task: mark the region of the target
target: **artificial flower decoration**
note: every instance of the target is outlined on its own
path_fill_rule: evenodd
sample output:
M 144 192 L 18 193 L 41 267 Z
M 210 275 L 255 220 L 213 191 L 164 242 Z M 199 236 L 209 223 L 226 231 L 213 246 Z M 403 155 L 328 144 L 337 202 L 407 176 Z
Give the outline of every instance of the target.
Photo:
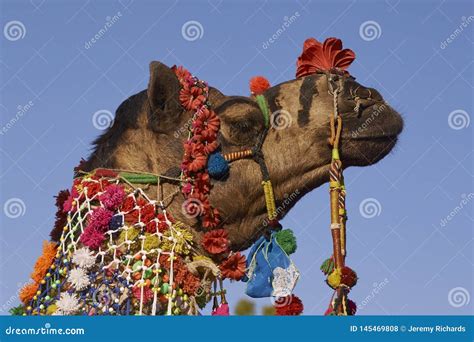
M 356 272 L 354 271 L 350 268 L 346 266 L 341 268 L 341 284 L 343 284 L 351 288 L 352 287 L 356 285 L 358 277 L 357 276 Z
M 201 87 L 196 85 L 192 85 L 184 84 L 184 85 L 180 92 L 179 98 L 185 109 L 190 110 L 195 110 L 201 106 L 204 102 L 206 100 L 206 96 L 204 94 L 205 89 Z
M 43 244 L 43 252 L 41 256 L 37 260 L 35 264 L 34 269 L 31 275 L 31 277 L 36 283 L 40 283 L 46 274 L 54 259 L 56 255 L 57 248 L 56 244 L 52 242 L 44 241 Z
M 200 279 L 196 276 L 190 273 L 186 270 L 186 275 L 184 280 L 181 285 L 182 285 L 184 291 L 187 293 L 195 294 L 197 292 L 201 285 Z
M 86 288 L 90 283 L 89 278 L 86 273 L 82 268 L 75 268 L 70 271 L 68 278 L 68 282 L 78 291 L 80 291 Z
M 66 213 L 73 211 L 77 210 L 76 209 L 75 204 L 76 206 L 76 199 L 80 197 L 80 196 L 75 186 L 73 186 L 70 193 L 68 197 L 63 203 L 63 212 Z
M 86 246 L 94 250 L 97 250 L 101 245 L 105 239 L 105 237 L 103 233 L 91 227 L 87 227 L 82 234 L 80 238 L 80 241 Z
M 203 218 L 202 219 L 202 226 L 207 229 L 213 229 L 217 227 L 220 224 L 221 220 L 219 212 L 217 208 L 210 206 L 209 205 L 209 210 L 205 212 L 205 214 Z
M 300 315 L 303 311 L 304 307 L 302 302 L 297 296 L 292 294 L 292 295 L 286 297 L 280 298 L 275 302 L 276 315 L 283 316 L 296 315 Z
M 214 316 L 229 316 L 230 314 L 229 305 L 226 303 L 221 303 L 217 308 L 212 311 L 211 315 Z
M 25 285 L 24 285 L 20 291 L 19 296 L 20 301 L 26 304 L 35 296 L 38 289 L 38 284 L 34 283 L 29 283 Z
M 62 294 L 61 292 L 60 298 L 56 303 L 56 305 L 57 309 L 55 314 L 58 315 L 71 315 L 77 312 L 80 306 L 79 301 L 76 295 L 77 294 L 71 294 L 67 292 L 63 292 Z
M 349 49 L 342 49 L 342 40 L 335 38 L 327 38 L 322 44 L 313 38 L 310 38 L 305 41 L 302 54 L 298 58 L 296 76 L 298 78 L 312 74 L 313 74 L 319 71 L 328 71 L 333 69 L 337 69 L 345 71 L 354 60 L 355 58 L 355 53 Z
M 88 247 L 84 247 L 77 249 L 73 254 L 72 258 L 72 262 L 76 265 L 84 269 L 88 269 L 92 267 L 95 263 L 96 261 L 96 257 L 95 257 L 93 252 L 91 252 Z
M 250 89 L 252 94 L 255 95 L 260 95 L 264 92 L 269 88 L 270 88 L 270 84 L 268 80 L 265 77 L 261 76 L 255 76 L 257 77 L 253 77 L 250 81 Z
M 67 190 L 61 190 L 56 197 L 56 208 L 57 206 L 56 217 L 54 227 L 50 234 L 52 241 L 59 241 L 63 230 L 67 223 L 67 213 L 63 211 L 64 204 L 70 196 L 70 192 L 66 189 Z
M 105 192 L 99 196 L 99 200 L 101 201 L 105 208 L 110 209 L 108 210 L 113 210 L 117 209 L 120 204 L 122 204 L 123 201 L 125 197 L 125 192 L 122 186 L 121 186 L 113 184 L 106 188 Z
M 246 260 L 245 256 L 241 255 L 239 251 L 236 253 L 231 255 L 221 263 L 220 268 L 223 277 L 228 278 L 234 280 L 240 280 L 244 276 L 246 267 Z
M 89 220 L 89 225 L 88 223 L 87 229 L 96 230 L 100 232 L 104 232 L 108 230 L 109 223 L 114 214 L 113 212 L 103 207 L 99 207 L 99 208 L 94 209 Z
M 118 176 L 118 175 L 115 171 L 108 169 L 96 169 L 93 175 L 99 178 L 103 177 L 114 178 Z
M 351 315 L 355 315 L 357 311 L 357 306 L 355 302 L 351 300 L 348 300 L 348 314 Z
M 84 192 L 87 192 L 87 196 L 90 198 L 94 197 L 96 195 L 100 192 L 104 190 L 110 184 L 108 180 L 106 179 L 99 179 L 97 176 L 93 175 L 95 176 L 91 176 L 90 180 L 84 180 L 81 185 L 81 188 L 82 186 Z
M 205 233 L 203 237 L 202 244 L 206 251 L 212 254 L 218 254 L 227 251 L 229 242 L 228 239 L 228 234 L 226 230 L 222 229 L 216 229 Z
M 132 289 L 133 296 L 138 299 L 140 299 L 142 295 L 142 291 L 143 293 L 143 303 L 146 304 L 152 300 L 153 298 L 153 291 L 147 286 L 134 286 Z
M 171 69 L 175 72 L 176 77 L 177 77 L 180 83 L 189 83 L 191 78 L 191 73 L 186 69 L 182 66 L 177 67 L 175 64 Z
M 184 224 L 180 223 L 175 223 L 172 230 L 168 230 L 163 234 L 165 238 L 161 243 L 162 250 L 167 251 L 172 251 L 174 248 L 174 251 L 180 254 L 189 254 L 193 238 L 192 233 L 186 228 Z

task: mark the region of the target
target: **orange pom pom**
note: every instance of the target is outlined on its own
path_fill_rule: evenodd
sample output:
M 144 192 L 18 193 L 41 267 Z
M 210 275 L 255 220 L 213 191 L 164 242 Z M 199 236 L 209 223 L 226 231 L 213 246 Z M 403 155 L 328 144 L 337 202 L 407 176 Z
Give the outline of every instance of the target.
M 35 296 L 38 289 L 38 285 L 34 283 L 30 283 L 23 286 L 23 287 L 20 291 L 19 295 L 19 299 L 25 304 L 26 304 Z
M 52 242 L 44 241 L 43 246 L 43 252 L 41 256 L 37 260 L 35 264 L 34 269 L 31 275 L 31 277 L 37 284 L 43 279 L 52 263 L 56 255 L 57 248 L 56 244 Z
M 250 81 L 250 89 L 252 94 L 255 95 L 259 95 L 261 94 L 269 88 L 270 88 L 270 84 L 268 80 L 265 77 L 261 76 L 255 76 L 257 77 L 253 77 Z

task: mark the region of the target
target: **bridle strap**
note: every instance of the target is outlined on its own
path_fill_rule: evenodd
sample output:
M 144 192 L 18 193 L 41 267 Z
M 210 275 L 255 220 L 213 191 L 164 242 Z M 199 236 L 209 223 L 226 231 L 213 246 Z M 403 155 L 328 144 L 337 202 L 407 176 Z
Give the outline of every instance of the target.
M 281 227 L 277 219 L 278 214 L 277 212 L 273 188 L 267 166 L 265 160 L 264 154 L 262 150 L 263 144 L 270 128 L 270 119 L 268 106 L 263 95 L 257 95 L 257 102 L 264 119 L 265 127 L 263 131 L 261 131 L 254 146 L 250 149 L 242 151 L 227 153 L 229 154 L 224 154 L 224 159 L 231 162 L 245 158 L 250 157 L 258 164 L 262 177 L 262 181 L 261 183 L 263 188 L 267 213 L 268 223 L 264 228 L 265 229 L 269 226 L 270 228 L 277 229 Z

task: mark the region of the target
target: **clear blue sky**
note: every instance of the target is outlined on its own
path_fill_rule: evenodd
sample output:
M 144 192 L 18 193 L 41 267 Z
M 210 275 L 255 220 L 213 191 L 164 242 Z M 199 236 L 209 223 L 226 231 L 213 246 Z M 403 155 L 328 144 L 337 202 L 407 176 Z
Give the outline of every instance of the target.
M 92 123 L 93 114 L 101 110 L 114 111 L 123 100 L 147 86 L 149 61 L 158 60 L 170 65 L 181 64 L 227 94 L 248 94 L 248 79 L 257 74 L 266 75 L 273 85 L 294 78 L 296 59 L 306 38 L 340 37 L 358 56 L 350 71 L 364 85 L 376 88 L 405 118 L 406 128 L 395 151 L 375 167 L 347 169 L 349 222 L 348 263 L 358 272 L 360 279 L 351 296 L 361 307 L 360 314 L 472 314 L 473 276 L 472 126 L 473 56 L 473 7 L 470 1 L 298 1 L 294 2 L 228 1 L 161 2 L 124 0 L 118 1 L 16 1 L 1 1 L 0 111 L 1 115 L 0 152 L 1 156 L 0 193 L 0 314 L 6 314 L 6 307 L 15 304 L 19 285 L 27 280 L 41 248 L 41 240 L 48 238 L 55 210 L 53 197 L 59 190 L 70 186 L 73 167 L 88 154 L 90 143 L 101 132 Z M 290 213 L 283 223 L 296 231 L 300 245 L 293 259 L 303 275 L 295 291 L 304 301 L 307 314 L 323 314 L 331 294 L 319 269 L 320 262 L 331 253 L 327 188 L 323 186 L 307 195 Z M 358 209 L 365 199 L 375 199 L 380 209 L 372 219 Z M 198 21 L 199 36 L 182 36 L 182 26 L 189 21 Z M 231 305 L 243 295 L 243 284 L 231 284 L 229 288 Z M 114 21 L 94 44 L 87 43 L 106 25 L 107 19 Z M 278 31 L 288 19 L 292 21 L 283 33 Z M 20 213 L 14 212 L 14 203 L 20 203 Z M 263 299 L 258 305 L 270 304 L 270 299 Z M 360 26 L 370 25 L 366 32 Z

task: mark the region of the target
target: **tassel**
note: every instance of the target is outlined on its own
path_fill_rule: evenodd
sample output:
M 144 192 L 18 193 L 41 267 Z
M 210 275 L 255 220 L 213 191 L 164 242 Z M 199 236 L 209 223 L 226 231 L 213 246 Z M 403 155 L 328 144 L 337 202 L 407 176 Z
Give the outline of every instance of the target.
M 265 180 L 267 181 L 262 181 L 262 183 L 264 191 L 265 199 L 267 211 L 268 219 L 271 220 L 275 219 L 277 216 L 276 208 L 273 190 L 271 181 L 269 180 Z

